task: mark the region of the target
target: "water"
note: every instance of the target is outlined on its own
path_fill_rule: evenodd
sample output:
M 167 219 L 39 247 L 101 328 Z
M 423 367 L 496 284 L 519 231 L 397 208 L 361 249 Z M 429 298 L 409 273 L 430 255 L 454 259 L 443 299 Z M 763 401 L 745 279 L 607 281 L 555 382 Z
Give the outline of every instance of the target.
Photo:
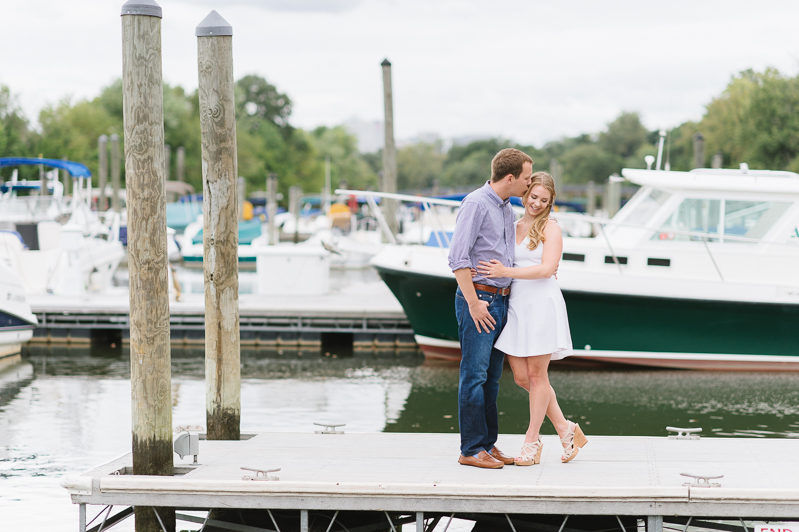
M 36 516 L 32 530 L 73 531 L 77 525 L 77 510 L 58 481 L 63 475 L 82 471 L 130 452 L 130 394 L 128 357 L 122 349 L 31 348 L 24 353 L 23 362 L 0 373 L 0 521 L 2 530 L 24 529 Z M 427 432 L 457 432 L 457 365 L 426 363 L 418 353 L 324 352 L 301 350 L 242 350 L 242 432 L 314 430 L 313 422 L 346 422 L 346 431 Z M 703 436 L 730 437 L 799 437 L 799 374 L 694 372 L 664 370 L 574 369 L 553 369 L 550 376 L 565 414 L 579 422 L 589 435 L 665 435 L 665 426 L 703 427 Z M 205 402 L 203 349 L 173 349 L 173 425 L 205 425 Z M 523 433 L 527 424 L 527 399 L 506 368 L 499 393 L 500 432 Z M 113 530 L 133 530 L 131 519 Z M 555 433 L 547 421 L 544 434 Z

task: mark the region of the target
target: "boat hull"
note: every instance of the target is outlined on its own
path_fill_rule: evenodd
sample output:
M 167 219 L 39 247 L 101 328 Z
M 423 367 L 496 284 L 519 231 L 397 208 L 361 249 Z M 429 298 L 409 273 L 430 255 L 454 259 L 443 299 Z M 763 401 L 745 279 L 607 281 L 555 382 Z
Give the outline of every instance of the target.
M 758 303 L 640 296 L 563 290 L 568 311 L 575 357 L 589 361 L 659 367 L 698 369 L 799 371 L 799 305 L 790 303 Z M 387 268 L 376 265 L 378 272 L 402 305 L 416 335 L 417 341 L 426 357 L 453 360 L 460 360 L 454 305 L 455 279 Z

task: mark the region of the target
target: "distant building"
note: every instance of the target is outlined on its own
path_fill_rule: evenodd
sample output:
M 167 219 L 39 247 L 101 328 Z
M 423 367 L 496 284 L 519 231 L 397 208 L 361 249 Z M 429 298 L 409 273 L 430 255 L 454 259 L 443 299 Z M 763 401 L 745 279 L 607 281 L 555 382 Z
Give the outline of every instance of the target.
M 378 120 L 372 121 L 364 121 L 354 117 L 343 124 L 346 130 L 357 138 L 358 142 L 358 150 L 362 153 L 370 153 L 375 152 L 383 148 L 384 144 L 384 127 L 383 122 Z
M 454 137 L 450 139 L 452 146 L 464 146 L 477 141 L 489 140 L 495 137 L 488 135 L 463 135 L 465 136 Z

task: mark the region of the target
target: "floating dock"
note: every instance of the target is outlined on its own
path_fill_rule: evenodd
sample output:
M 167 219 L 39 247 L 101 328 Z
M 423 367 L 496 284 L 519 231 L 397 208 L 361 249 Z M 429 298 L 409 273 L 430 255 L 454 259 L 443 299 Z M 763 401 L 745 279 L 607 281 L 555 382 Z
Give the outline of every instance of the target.
M 112 524 L 132 513 L 131 506 L 175 507 L 178 520 L 200 522 L 215 530 L 264 531 L 355 530 L 398 530 L 401 523 L 415 523 L 417 532 L 442 530 L 450 517 L 475 520 L 475 530 L 541 530 L 551 532 L 573 532 L 579 530 L 635 530 L 642 527 L 651 532 L 663 531 L 664 523 L 729 531 L 751 531 L 754 521 L 799 521 L 799 462 L 796 458 L 797 441 L 789 439 L 670 439 L 666 437 L 617 437 L 588 435 L 589 443 L 572 462 L 563 465 L 559 459 L 562 449 L 556 436 L 544 436 L 542 463 L 531 467 L 507 466 L 500 470 L 485 470 L 457 464 L 459 434 L 350 433 L 344 434 L 309 433 L 263 433 L 241 441 L 199 441 L 198 465 L 193 465 L 191 455 L 175 461 L 175 477 L 132 476 L 130 454 L 83 474 L 65 477 L 61 482 L 81 509 L 81 532 L 86 531 L 86 505 L 105 505 L 89 513 Z M 519 452 L 523 435 L 501 435 L 497 445 L 508 454 Z M 242 468 L 280 471 L 269 473 L 277 480 L 248 480 L 259 474 Z M 680 475 L 684 473 L 701 477 L 720 477 L 704 481 Z M 201 511 L 200 516 L 183 513 Z
M 336 343 L 351 342 L 355 348 L 416 348 L 413 332 L 399 303 L 382 281 L 350 285 L 329 294 L 318 296 L 262 296 L 250 294 L 239 295 L 241 346 L 291 346 L 306 347 L 321 346 L 326 337 Z M 76 297 L 45 295 L 29 297 L 32 310 L 40 321 L 31 343 L 87 345 L 95 338 L 107 343 L 116 335 L 123 344 L 129 343 L 129 296 L 124 289 L 115 294 L 82 296 Z M 172 343 L 178 345 L 204 345 L 205 314 L 203 294 L 183 294 L 180 301 L 170 301 L 170 323 Z

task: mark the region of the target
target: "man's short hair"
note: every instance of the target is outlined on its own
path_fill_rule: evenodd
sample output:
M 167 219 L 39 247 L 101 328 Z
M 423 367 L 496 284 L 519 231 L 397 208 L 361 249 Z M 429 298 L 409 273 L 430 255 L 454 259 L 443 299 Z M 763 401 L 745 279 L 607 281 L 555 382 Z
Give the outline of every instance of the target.
M 507 148 L 498 152 L 492 160 L 491 169 L 492 169 L 491 182 L 497 182 L 509 174 L 513 174 L 514 178 L 518 178 L 523 171 L 523 163 L 528 162 L 532 165 L 535 163 L 529 155 L 517 149 L 511 148 Z

